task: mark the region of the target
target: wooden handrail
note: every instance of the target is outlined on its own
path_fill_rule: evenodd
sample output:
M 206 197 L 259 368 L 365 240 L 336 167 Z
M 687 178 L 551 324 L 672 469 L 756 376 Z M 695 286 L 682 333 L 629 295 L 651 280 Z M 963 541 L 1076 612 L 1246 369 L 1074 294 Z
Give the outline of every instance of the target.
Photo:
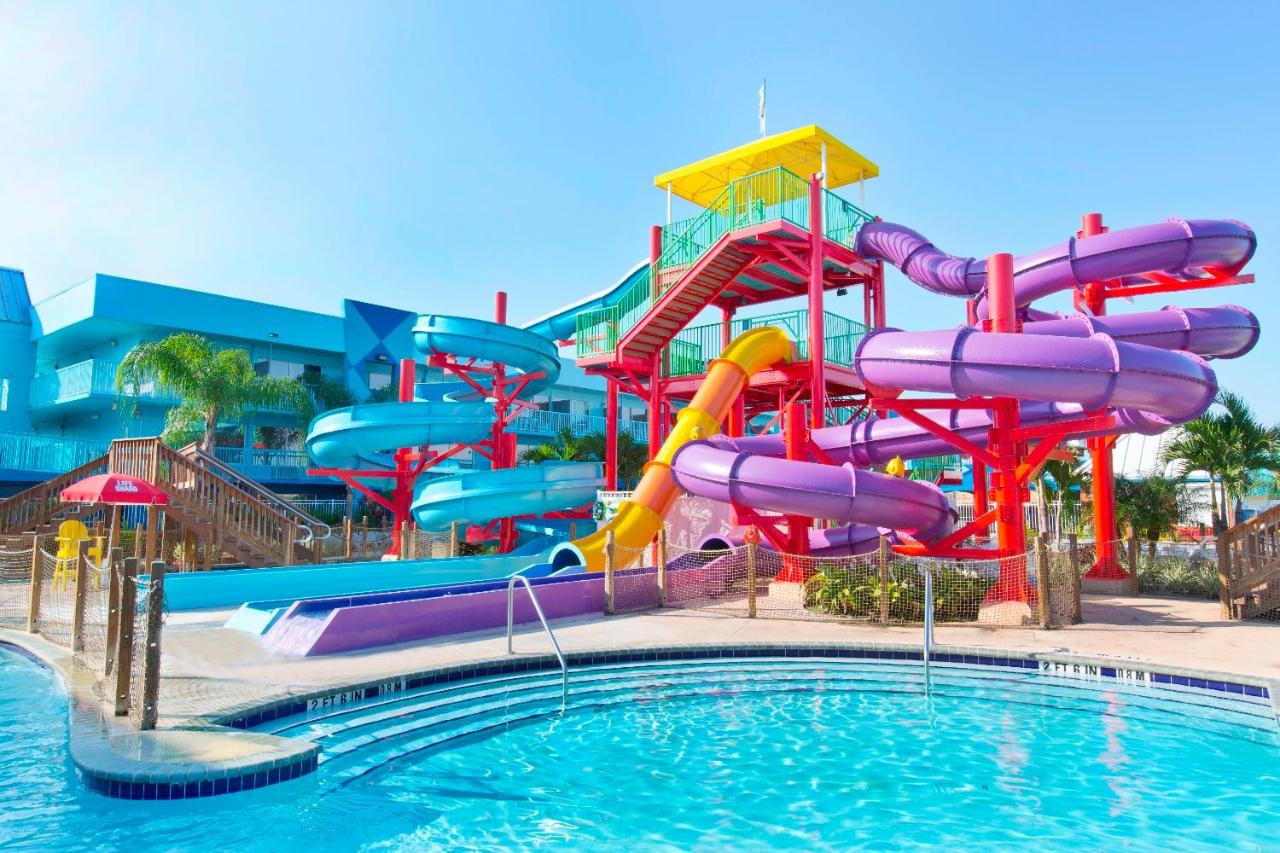
M 296 550 L 293 540 L 295 521 L 251 493 L 166 446 L 157 438 L 117 439 L 112 444 L 110 455 L 111 472 L 142 477 L 162 489 L 174 505 L 203 517 L 216 532 L 216 536 L 238 539 L 286 565 L 291 563 Z
M 1269 612 L 1280 607 L 1280 506 L 1276 506 L 1219 534 L 1216 542 L 1219 558 L 1219 568 L 1224 616 L 1237 618 L 1247 618 Z
M 265 486 L 200 448 L 198 443 L 193 442 L 176 451 L 181 455 L 200 465 L 206 466 L 231 483 L 258 497 L 266 504 L 274 507 L 287 516 L 295 517 L 307 532 L 299 541 L 328 538 L 331 533 L 331 526 L 280 497 Z
M 62 490 L 80 479 L 107 471 L 109 455 L 104 454 L 62 474 L 0 501 L 0 533 L 25 532 L 47 523 L 53 514 L 64 506 L 60 496 Z

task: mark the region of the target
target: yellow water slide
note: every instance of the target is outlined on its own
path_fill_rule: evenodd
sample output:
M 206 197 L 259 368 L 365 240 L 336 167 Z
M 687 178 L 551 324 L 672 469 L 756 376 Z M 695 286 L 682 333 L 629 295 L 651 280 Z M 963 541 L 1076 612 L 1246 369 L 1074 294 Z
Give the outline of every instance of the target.
M 615 568 L 626 568 L 639 557 L 661 528 L 664 518 L 680 493 L 671 476 L 671 464 L 677 450 L 689 441 L 715 434 L 752 376 L 762 370 L 794 359 L 794 345 L 785 332 L 777 327 L 759 327 L 745 332 L 732 341 L 720 356 L 709 364 L 706 378 L 688 406 L 678 412 L 674 426 L 655 458 L 646 465 L 642 478 L 631 498 L 621 504 L 612 520 L 606 527 L 574 543 L 584 554 L 588 571 L 601 571 L 604 567 L 604 553 L 607 531 L 613 531 L 615 543 Z

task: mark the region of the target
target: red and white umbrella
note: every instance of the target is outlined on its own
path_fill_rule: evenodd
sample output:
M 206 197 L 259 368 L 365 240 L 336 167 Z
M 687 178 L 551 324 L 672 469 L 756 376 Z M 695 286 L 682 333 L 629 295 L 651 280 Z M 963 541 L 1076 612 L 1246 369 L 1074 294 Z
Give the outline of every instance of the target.
M 93 504 L 126 505 L 166 505 L 169 501 L 167 495 L 154 485 L 142 479 L 128 475 L 107 473 L 91 476 L 70 485 L 61 491 L 60 496 L 64 502 Z

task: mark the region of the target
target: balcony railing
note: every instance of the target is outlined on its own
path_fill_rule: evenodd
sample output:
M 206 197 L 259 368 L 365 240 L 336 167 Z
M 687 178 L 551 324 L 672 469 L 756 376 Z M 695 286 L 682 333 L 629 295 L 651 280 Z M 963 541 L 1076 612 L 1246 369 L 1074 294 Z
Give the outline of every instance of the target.
M 0 432 L 0 468 L 45 473 L 59 473 L 74 469 L 105 453 L 110 442 L 74 439 L 33 433 Z
M 34 378 L 30 386 L 29 401 L 32 408 L 46 408 L 94 396 L 115 397 L 132 393 L 128 386 L 123 392 L 116 389 L 116 377 L 120 362 L 97 359 L 89 359 Z M 181 401 L 176 395 L 160 389 L 152 382 L 141 383 L 138 398 L 149 402 L 172 405 Z M 276 413 L 288 413 L 293 410 L 288 407 L 259 406 L 256 411 Z
M 722 348 L 721 325 L 714 323 L 686 328 L 673 339 L 664 358 L 664 375 L 671 377 L 700 375 L 706 372 L 707 364 L 719 355 Z M 824 355 L 826 362 L 851 366 L 854 353 L 867 331 L 864 325 L 845 317 L 829 312 L 824 312 Z M 808 359 L 808 308 L 734 320 L 731 324 L 731 333 L 734 338 L 749 329 L 764 326 L 777 326 L 783 328 L 796 341 L 798 358 Z
M 605 434 L 607 421 L 605 417 L 573 414 L 546 410 L 534 410 L 526 409 L 516 416 L 511 425 L 513 432 L 542 436 L 553 436 L 566 427 L 578 436 L 594 433 Z M 643 443 L 647 441 L 647 423 L 643 421 L 618 419 L 619 433 L 628 433 L 637 441 Z
M 806 230 L 809 226 L 809 182 L 781 166 L 734 179 L 699 215 L 664 226 L 661 252 L 656 263 L 623 294 L 615 305 L 583 312 L 578 315 L 575 339 L 578 359 L 615 352 L 618 340 L 637 324 L 659 298 L 663 295 L 726 234 L 734 230 L 775 221 L 784 221 Z M 851 247 L 859 227 L 875 217 L 824 188 L 823 193 L 823 233 L 826 238 Z
M 236 468 L 254 479 L 263 480 L 301 480 L 307 478 L 306 471 L 312 465 L 306 452 L 301 450 L 291 450 L 233 447 L 216 447 L 213 454 L 218 460 Z

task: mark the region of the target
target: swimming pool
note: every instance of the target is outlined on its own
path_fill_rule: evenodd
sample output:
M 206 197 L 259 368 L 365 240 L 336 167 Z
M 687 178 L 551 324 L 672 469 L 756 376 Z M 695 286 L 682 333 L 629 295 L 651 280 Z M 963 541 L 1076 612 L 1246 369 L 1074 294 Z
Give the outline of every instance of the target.
M 838 849 L 975 844 L 1062 849 L 1275 849 L 1280 837 L 1280 743 L 1269 703 L 1243 696 L 1215 697 L 1053 677 L 1020 667 L 946 665 L 935 668 L 931 697 L 924 696 L 918 662 L 805 657 L 619 661 L 575 668 L 568 707 L 561 713 L 559 670 L 498 673 L 479 679 L 440 683 L 261 723 L 256 730 L 318 739 L 324 763 L 311 777 L 247 793 L 170 803 L 112 800 L 80 790 L 66 763 L 48 759 L 65 753 L 65 700 L 53 674 L 0 648 L 0 770 L 16 784 L 18 807 L 0 812 L 0 847 L 128 846 L 132 849 L 279 849 L 285 841 L 318 849 L 585 848 L 613 844 L 632 849 Z

